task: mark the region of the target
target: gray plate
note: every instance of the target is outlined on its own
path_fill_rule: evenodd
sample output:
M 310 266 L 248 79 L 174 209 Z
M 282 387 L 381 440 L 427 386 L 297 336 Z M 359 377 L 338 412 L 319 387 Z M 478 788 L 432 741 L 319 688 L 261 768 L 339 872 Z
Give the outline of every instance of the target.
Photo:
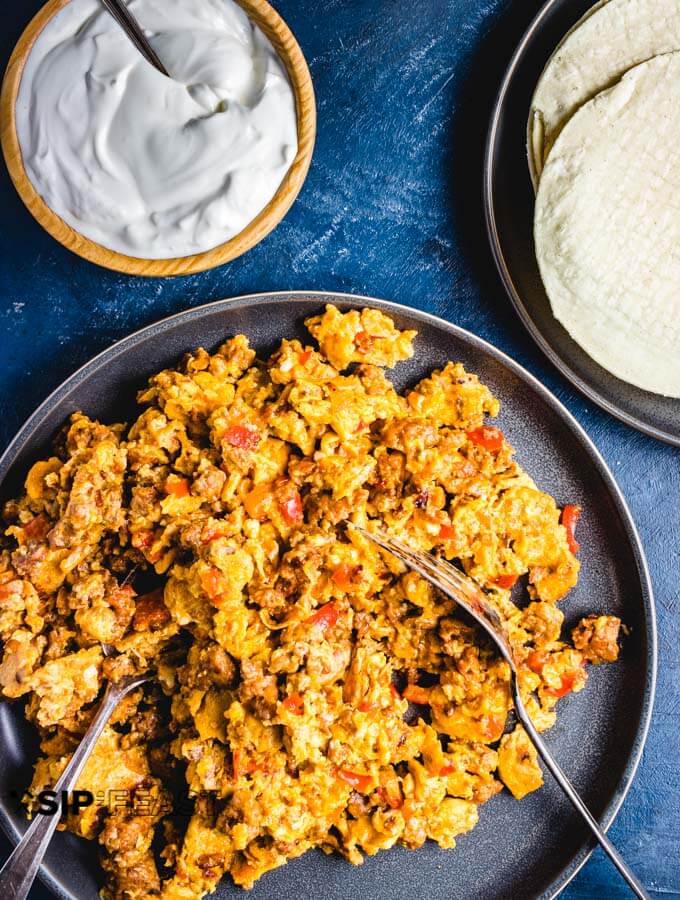
M 526 128 L 531 99 L 544 65 L 563 36 L 592 5 L 592 0 L 549 0 L 531 24 L 515 51 L 502 82 L 493 110 L 487 140 L 484 168 L 484 198 L 487 228 L 496 264 L 508 294 L 524 324 L 541 349 L 566 377 L 590 399 L 624 422 L 656 438 L 680 447 L 680 401 L 641 390 L 615 377 L 588 356 L 554 317 L 540 275 L 535 256 L 533 238 L 534 195 L 528 170 L 526 152 Z
M 644 555 L 626 503 L 599 453 L 572 416 L 535 378 L 502 353 L 470 333 L 427 314 L 379 300 L 323 293 L 287 293 L 258 295 L 222 301 L 184 312 L 137 332 L 94 358 L 53 393 L 27 422 L 0 460 L 3 499 L 15 492 L 30 463 L 47 450 L 50 438 L 72 411 L 82 410 L 109 423 L 135 414 L 134 393 L 148 375 L 176 362 L 185 351 L 201 345 L 214 349 L 228 334 L 244 332 L 261 354 L 273 349 L 281 337 L 305 336 L 302 320 L 331 300 L 342 308 L 371 305 L 388 311 L 400 327 L 418 330 L 415 359 L 399 365 L 392 376 L 401 389 L 450 359 L 460 360 L 483 379 L 503 402 L 499 422 L 528 472 L 561 503 L 576 502 L 585 508 L 578 532 L 583 568 L 579 585 L 562 604 L 570 627 L 583 615 L 594 610 L 620 615 L 632 630 L 619 663 L 593 669 L 586 690 L 561 702 L 559 723 L 546 735 L 552 750 L 598 819 L 609 825 L 623 800 L 638 765 L 650 720 L 655 683 L 656 645 L 654 605 Z M 481 808 L 479 827 L 460 839 L 455 851 L 443 851 L 431 843 L 415 853 L 395 847 L 354 868 L 336 856 L 312 852 L 265 876 L 247 896 L 253 900 L 273 897 L 300 900 L 344 900 L 357 896 L 382 900 L 433 900 L 455 898 L 478 900 L 555 895 L 583 865 L 592 847 L 580 822 L 549 778 L 545 787 L 518 804 L 505 792 Z M 0 708 L 0 819 L 13 840 L 25 827 L 14 797 L 29 784 L 37 746 L 33 729 L 24 722 L 20 706 L 7 704 Z M 98 874 L 94 847 L 69 835 L 56 835 L 41 876 L 57 895 L 72 900 L 95 900 Z M 246 896 L 225 879 L 214 896 L 220 899 Z

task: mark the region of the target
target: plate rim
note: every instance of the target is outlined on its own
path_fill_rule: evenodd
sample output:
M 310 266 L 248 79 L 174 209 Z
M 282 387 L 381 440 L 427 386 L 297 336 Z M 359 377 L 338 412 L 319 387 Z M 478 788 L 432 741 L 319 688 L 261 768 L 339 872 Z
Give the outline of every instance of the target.
M 531 316 L 511 275 L 501 243 L 495 210 L 494 177 L 496 166 L 495 161 L 500 118 L 509 88 L 530 42 L 543 25 L 545 18 L 565 0 L 546 0 L 530 23 L 516 47 L 506 68 L 494 100 L 485 142 L 483 161 L 483 201 L 486 229 L 495 265 L 507 295 L 526 330 L 551 363 L 586 397 L 608 413 L 629 426 L 651 437 L 674 446 L 680 447 L 680 435 L 654 425 L 620 407 L 603 396 L 597 387 L 577 374 L 568 362 L 543 335 Z
M 508 369 L 535 390 L 538 394 L 564 422 L 587 451 L 614 502 L 631 545 L 641 589 L 648 647 L 645 663 L 645 680 L 640 718 L 622 777 L 600 817 L 600 825 L 607 831 L 615 819 L 630 789 L 638 769 L 651 725 L 656 689 L 658 657 L 657 622 L 653 587 L 643 546 L 632 514 L 622 491 L 598 448 L 572 413 L 538 378 L 504 352 L 483 338 L 434 314 L 404 304 L 365 295 L 331 291 L 295 290 L 291 291 L 264 291 L 215 300 L 171 314 L 134 331 L 93 356 L 57 386 L 26 420 L 0 456 L 0 488 L 18 453 L 55 404 L 77 384 L 108 361 L 151 337 L 169 330 L 184 322 L 198 319 L 221 308 L 248 307 L 284 300 L 290 304 L 318 299 L 319 303 L 338 302 L 354 307 L 365 304 L 398 315 L 409 315 L 451 335 L 485 353 Z M 594 839 L 588 839 L 556 875 L 542 896 L 546 900 L 553 900 L 586 864 L 596 846 Z M 38 874 L 42 882 L 61 900 L 78 900 L 51 871 L 51 866 L 42 864 Z M 8 815 L 5 802 L 0 798 L 0 827 L 15 846 L 19 836 Z

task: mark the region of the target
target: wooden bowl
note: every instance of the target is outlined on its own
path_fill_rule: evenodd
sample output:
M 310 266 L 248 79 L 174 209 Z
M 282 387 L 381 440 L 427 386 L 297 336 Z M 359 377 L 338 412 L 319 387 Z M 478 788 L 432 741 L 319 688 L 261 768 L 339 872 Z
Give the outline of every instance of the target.
M 293 88 L 297 112 L 298 150 L 291 166 L 274 196 L 264 209 L 238 234 L 216 247 L 194 255 L 164 259 L 146 259 L 129 256 L 106 248 L 82 235 L 62 220 L 45 202 L 35 189 L 25 171 L 16 128 L 15 107 L 25 61 L 38 35 L 53 16 L 71 0 L 49 0 L 28 25 L 17 43 L 7 66 L 0 95 L 1 145 L 11 179 L 23 202 L 34 217 L 53 238 L 83 258 L 107 268 L 129 274 L 160 277 L 191 274 L 209 269 L 235 259 L 258 243 L 278 225 L 296 198 L 304 182 L 312 157 L 316 131 L 316 107 L 310 72 L 299 45 L 285 22 L 266 0 L 235 0 L 269 39 L 286 67 Z

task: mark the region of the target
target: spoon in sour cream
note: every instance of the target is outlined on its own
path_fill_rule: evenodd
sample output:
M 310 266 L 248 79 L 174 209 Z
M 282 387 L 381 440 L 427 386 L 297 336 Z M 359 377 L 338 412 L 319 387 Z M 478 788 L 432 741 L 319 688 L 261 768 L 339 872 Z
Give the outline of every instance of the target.
M 128 8 L 123 0 L 100 0 L 105 7 L 125 32 L 131 41 L 143 56 L 159 71 L 167 77 L 171 77 L 146 38 L 140 25 Z

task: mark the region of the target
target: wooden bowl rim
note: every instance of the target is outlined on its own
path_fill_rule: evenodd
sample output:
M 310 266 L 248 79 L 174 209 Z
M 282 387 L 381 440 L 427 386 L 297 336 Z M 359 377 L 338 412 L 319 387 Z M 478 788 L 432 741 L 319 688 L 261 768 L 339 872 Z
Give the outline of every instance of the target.
M 311 75 L 302 51 L 287 24 L 266 0 L 235 0 L 238 4 L 270 40 L 285 66 L 291 82 L 295 98 L 298 136 L 298 150 L 290 167 L 273 198 L 243 230 L 227 241 L 207 251 L 187 256 L 164 259 L 147 259 L 129 256 L 109 249 L 86 237 L 70 226 L 49 207 L 34 187 L 26 173 L 16 128 L 15 108 L 25 62 L 36 39 L 46 25 L 71 0 L 48 0 L 29 23 L 16 44 L 7 66 L 0 93 L 0 144 L 11 179 L 22 201 L 41 226 L 57 241 L 78 255 L 103 267 L 127 274 L 160 277 L 197 273 L 231 261 L 256 245 L 278 225 L 292 205 L 303 185 L 311 162 L 316 134 L 316 105 Z

